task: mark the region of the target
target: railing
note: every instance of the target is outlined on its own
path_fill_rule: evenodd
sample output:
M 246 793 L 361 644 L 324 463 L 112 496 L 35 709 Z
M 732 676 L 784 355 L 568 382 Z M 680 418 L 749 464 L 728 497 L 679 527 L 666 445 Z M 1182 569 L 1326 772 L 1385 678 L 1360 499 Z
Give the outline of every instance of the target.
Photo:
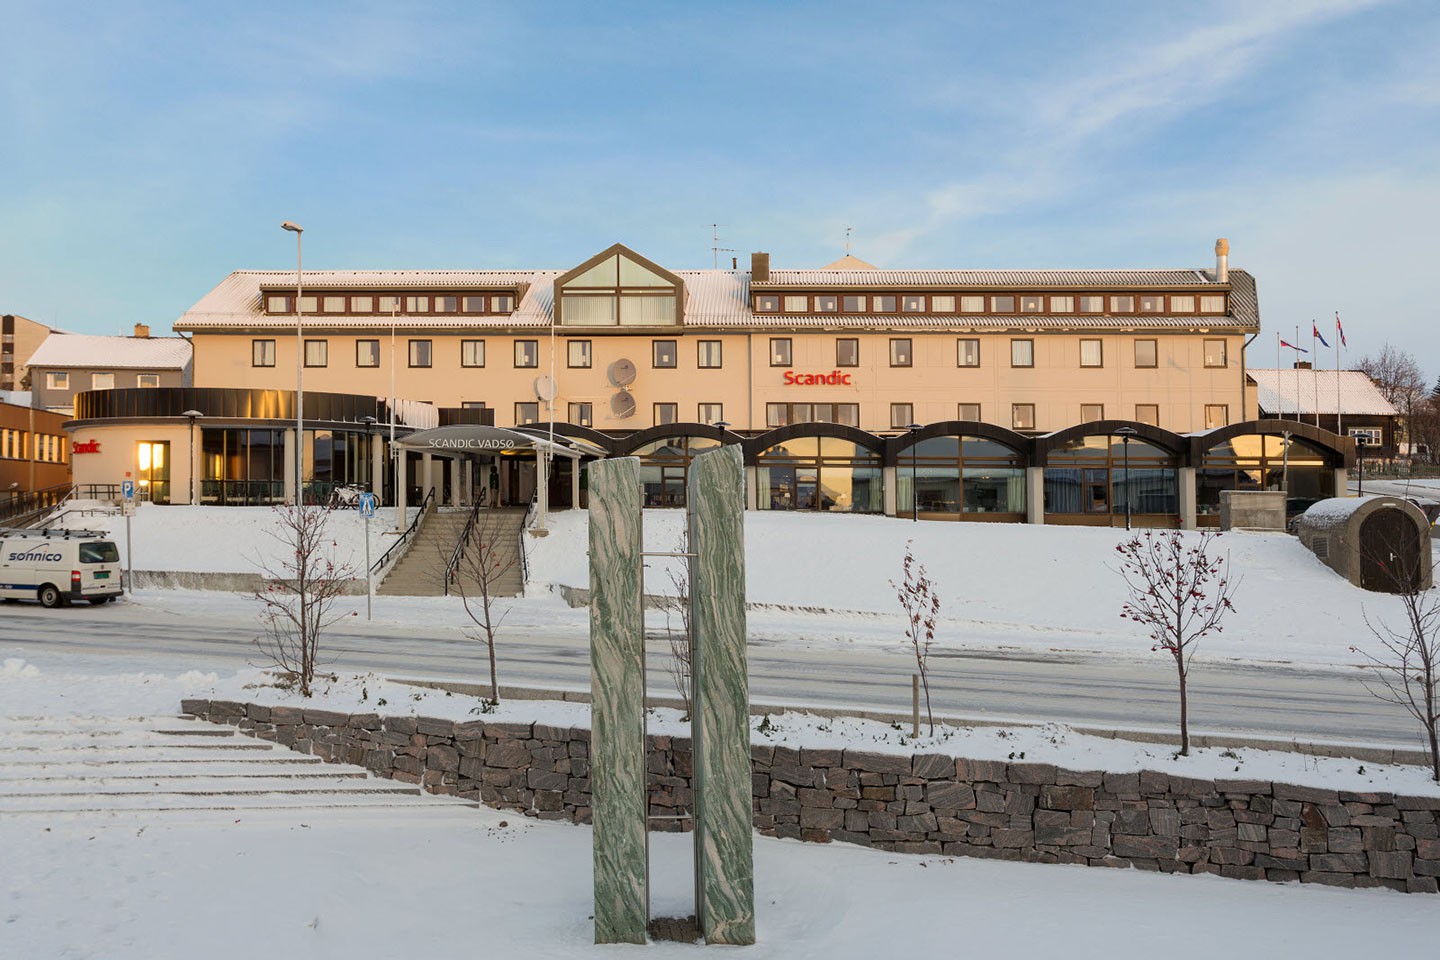
M 70 484 L 63 484 L 37 490 L 25 492 L 0 501 L 0 521 L 18 523 L 23 518 L 29 519 L 54 509 L 74 495 L 75 488 Z
M 464 557 L 466 548 L 478 520 L 481 504 L 478 499 L 472 507 L 465 526 L 447 563 L 444 580 L 444 592 L 447 597 L 450 593 L 450 588 L 457 575 L 459 565 Z
M 416 516 L 404 532 L 370 568 L 372 573 L 377 573 L 384 568 L 394 552 L 412 538 L 427 511 L 433 504 L 435 496 L 435 490 L 432 486 L 420 504 Z
M 519 544 L 518 548 L 521 571 L 521 588 L 522 596 L 529 578 L 528 559 L 525 535 L 530 526 L 531 520 L 537 511 L 538 501 L 538 494 L 531 500 L 521 524 L 519 532 Z
M 1367 456 L 1365 447 L 1356 450 L 1360 471 L 1364 477 L 1380 479 L 1415 479 L 1440 477 L 1440 465 L 1419 463 L 1408 460 L 1401 460 L 1374 458 Z

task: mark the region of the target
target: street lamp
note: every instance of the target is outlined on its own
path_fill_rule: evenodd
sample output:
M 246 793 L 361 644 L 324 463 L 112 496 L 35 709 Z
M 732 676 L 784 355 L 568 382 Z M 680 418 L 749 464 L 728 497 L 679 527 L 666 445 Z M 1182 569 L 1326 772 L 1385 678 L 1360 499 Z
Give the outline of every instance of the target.
M 296 409 L 295 472 L 296 486 L 295 493 L 297 510 L 303 501 L 303 342 L 301 301 L 302 295 L 302 242 L 303 228 L 289 220 L 281 223 L 282 229 L 295 233 L 297 245 L 297 264 L 295 310 L 297 337 L 297 353 L 296 368 L 297 376 Z
M 193 409 L 183 411 L 182 415 L 188 418 L 189 424 L 190 452 L 189 460 L 190 482 L 190 504 L 195 506 L 198 502 L 196 492 L 195 445 L 195 429 L 196 421 L 204 416 L 203 412 Z
M 923 425 L 912 423 L 907 427 L 911 440 L 912 480 L 912 522 L 918 522 L 918 454 L 916 446 L 916 436 Z
M 374 438 L 373 434 L 377 419 L 371 415 L 360 418 L 359 422 L 363 425 L 367 438 L 366 455 L 369 461 L 369 468 L 366 472 L 370 477 L 369 485 L 371 489 L 369 492 L 375 493 L 376 481 L 374 466 Z
M 1121 436 L 1124 454 L 1124 481 L 1125 501 L 1125 529 L 1130 532 L 1132 515 L 1131 500 L 1131 492 L 1129 476 L 1128 449 L 1129 441 L 1139 433 L 1136 428 L 1129 426 L 1120 426 L 1114 431 L 1114 435 Z

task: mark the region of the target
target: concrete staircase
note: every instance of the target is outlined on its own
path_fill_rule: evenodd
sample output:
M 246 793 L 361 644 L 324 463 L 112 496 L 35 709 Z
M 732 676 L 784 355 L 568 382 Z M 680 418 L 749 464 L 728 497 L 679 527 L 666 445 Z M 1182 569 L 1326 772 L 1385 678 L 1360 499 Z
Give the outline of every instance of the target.
M 456 802 L 423 794 L 418 787 L 372 777 L 363 768 L 325 763 L 318 757 L 300 754 L 273 743 L 241 735 L 233 728 L 178 717 L 63 717 L 0 717 L 0 816 L 132 813 L 142 815 L 204 811 L 327 809 L 369 810 L 394 807 L 453 808 Z
M 393 596 L 436 596 L 444 594 L 444 574 L 446 565 L 464 530 L 470 514 L 466 511 L 430 512 L 421 523 L 413 542 L 377 588 L 377 594 Z M 519 555 L 521 534 L 526 510 L 519 508 L 482 508 L 478 519 L 492 544 L 492 560 L 505 569 L 492 586 L 492 596 L 519 596 L 523 591 L 522 565 Z M 451 593 L 456 595 L 461 587 L 468 596 L 478 595 L 478 588 L 472 578 L 451 588 Z

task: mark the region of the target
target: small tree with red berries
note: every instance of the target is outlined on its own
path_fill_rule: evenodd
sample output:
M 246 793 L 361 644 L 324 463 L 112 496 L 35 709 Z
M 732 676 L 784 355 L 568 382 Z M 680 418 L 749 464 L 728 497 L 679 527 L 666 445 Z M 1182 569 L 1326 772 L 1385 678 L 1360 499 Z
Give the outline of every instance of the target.
M 1206 634 L 1223 632 L 1223 618 L 1234 609 L 1231 598 L 1239 582 L 1230 577 L 1229 558 L 1211 555 L 1218 533 L 1185 534 L 1179 531 L 1149 531 L 1126 540 L 1116 547 L 1121 559 L 1119 572 L 1126 584 L 1128 599 L 1122 606 L 1121 617 L 1145 625 L 1153 642 L 1152 651 L 1165 650 L 1173 656 L 1178 676 L 1180 708 L 1180 756 L 1189 756 L 1188 706 L 1187 683 L 1191 662 L 1199 642 Z
M 928 684 L 928 658 L 935 631 L 940 605 L 940 600 L 923 564 L 916 562 L 913 553 L 913 540 L 907 542 L 903 565 L 903 579 L 901 583 L 890 582 L 906 615 L 906 633 L 916 659 L 918 673 L 924 697 L 930 736 L 934 737 L 934 723 Z

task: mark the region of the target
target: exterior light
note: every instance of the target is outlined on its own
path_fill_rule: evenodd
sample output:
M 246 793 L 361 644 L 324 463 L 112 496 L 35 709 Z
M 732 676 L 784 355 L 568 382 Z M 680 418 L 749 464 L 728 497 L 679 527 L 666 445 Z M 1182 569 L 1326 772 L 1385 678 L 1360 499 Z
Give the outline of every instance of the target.
M 1124 479 L 1125 505 L 1125 527 L 1127 531 L 1131 530 L 1132 519 L 1131 500 L 1131 491 L 1129 478 L 1128 447 L 1130 440 L 1138 434 L 1138 430 L 1131 426 L 1122 426 L 1115 429 L 1114 435 L 1121 436 L 1124 454 Z

